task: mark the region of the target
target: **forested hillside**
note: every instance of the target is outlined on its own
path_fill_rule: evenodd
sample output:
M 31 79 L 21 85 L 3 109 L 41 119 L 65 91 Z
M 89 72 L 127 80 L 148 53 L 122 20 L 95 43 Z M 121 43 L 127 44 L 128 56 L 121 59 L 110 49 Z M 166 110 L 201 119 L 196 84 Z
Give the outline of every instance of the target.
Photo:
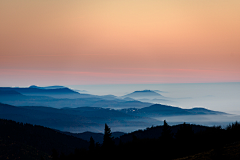
M 78 148 L 88 148 L 89 144 L 87 141 L 71 136 L 63 134 L 58 131 L 48 128 L 40 126 L 28 124 L 18 123 L 14 121 L 0 119 L 0 159 L 40 159 L 41 157 L 45 159 L 50 159 L 53 149 L 57 150 L 60 153 L 69 154 L 74 152 Z
M 151 159 L 170 160 L 174 159 L 194 157 L 194 155 L 205 155 L 204 153 L 211 153 L 206 155 L 206 159 L 240 159 L 240 154 L 238 154 L 240 150 L 239 143 L 240 124 L 236 122 L 230 125 L 224 129 L 219 126 L 207 127 L 203 130 L 198 132 L 194 132 L 191 125 L 185 123 L 179 126 L 178 130 L 174 135 L 172 131 L 173 127 L 168 125 L 166 121 L 164 121 L 161 134 L 158 138 L 138 138 L 131 132 L 132 140 L 125 143 L 120 139 L 127 135 L 120 136 L 119 144 L 114 144 L 114 140 L 111 134 L 110 128 L 105 126 L 105 136 L 103 140 L 103 145 L 95 144 L 93 139 L 91 139 L 90 144 L 89 150 L 76 150 L 75 154 L 56 157 L 53 158 L 64 160 L 62 159 L 102 159 L 100 158 L 109 159 L 116 159 L 114 158 L 123 159 Z M 146 133 L 151 129 L 146 129 L 142 134 Z M 231 148 L 231 152 L 227 151 Z M 205 126 L 200 126 L 203 128 Z
M 59 131 L 44 127 L 41 126 L 19 123 L 9 120 L 0 119 L 0 159 L 42 159 L 65 160 L 94 159 L 114 159 L 118 158 L 125 159 L 131 159 L 150 158 L 166 160 L 177 159 L 181 158 L 192 160 L 207 157 L 207 159 L 236 159 L 240 158 L 239 136 L 240 132 L 240 125 L 237 121 L 224 129 L 219 126 L 209 127 L 196 125 L 192 125 L 184 123 L 180 125 L 169 126 L 165 120 L 162 126 L 157 126 L 140 130 L 120 136 L 119 138 L 114 138 L 110 128 L 106 123 L 103 138 L 103 144 L 95 143 L 94 139 L 90 137 L 89 142 L 75 137 L 63 134 Z

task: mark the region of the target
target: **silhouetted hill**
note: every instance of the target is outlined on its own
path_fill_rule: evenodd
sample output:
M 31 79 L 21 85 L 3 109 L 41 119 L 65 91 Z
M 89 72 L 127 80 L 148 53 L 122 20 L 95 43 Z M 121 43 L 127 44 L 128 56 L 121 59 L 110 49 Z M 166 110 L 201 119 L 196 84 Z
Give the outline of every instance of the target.
M 188 111 L 194 114 L 194 113 L 197 114 L 227 114 L 223 112 L 209 110 L 204 108 L 191 108 L 193 109 L 188 109 Z
M 101 96 L 97 96 L 100 98 L 106 100 L 112 100 L 121 101 L 117 96 L 111 95 L 105 95 Z
M 89 144 L 87 141 L 71 136 L 69 136 L 49 128 L 28 124 L 18 123 L 10 120 L 6 120 L 0 119 L 0 131 L 1 129 L 0 136 L 0 159 L 41 159 L 41 157 L 45 159 L 51 159 L 50 155 L 52 154 L 52 149 L 56 149 L 60 153 L 68 154 L 73 153 L 76 148 L 83 148 L 88 149 Z
M 53 86 L 41 87 L 33 85 L 31 86 L 26 88 L 14 87 L 0 87 L 0 90 L 5 91 L 15 91 L 20 93 L 24 95 L 32 97 L 32 96 L 36 97 L 37 96 L 48 96 L 53 98 L 62 99 L 69 98 L 67 99 L 89 98 L 95 98 L 107 100 L 115 100 L 123 101 L 113 95 L 108 95 L 100 96 L 88 94 L 83 94 L 75 91 L 69 88 L 62 86 Z
M 51 86 L 41 87 L 34 85 L 33 85 L 28 88 L 33 88 L 46 89 L 57 89 L 62 88 L 66 88 L 68 87 L 60 86 Z
M 12 99 L 16 99 L 21 100 L 26 99 L 26 96 L 25 96 L 18 92 L 13 90 L 0 90 L 0 101 L 11 101 Z
M 178 118 L 177 116 L 188 116 L 192 118 L 191 116 L 199 116 L 203 115 L 206 116 L 210 115 L 211 117 L 217 115 L 215 118 L 222 118 L 226 119 L 226 123 L 232 122 L 234 120 L 239 117 L 227 117 L 225 113 L 208 110 L 203 108 L 185 109 L 181 109 L 181 108 L 162 105 L 152 105 L 152 106 L 139 109 L 134 108 L 130 109 L 115 110 L 106 108 L 94 107 L 63 108 L 59 109 L 54 108 L 50 107 L 32 106 L 25 106 L 17 107 L 0 103 L 0 118 L 15 120 L 15 121 L 40 125 L 64 131 L 79 132 L 89 131 L 96 132 L 102 132 L 102 128 L 106 122 L 112 127 L 114 131 L 120 131 L 127 132 L 143 128 L 154 125 L 158 125 L 163 118 L 176 117 L 176 119 L 172 124 L 178 124 L 182 122 L 183 117 Z M 184 122 L 192 123 L 193 119 L 190 119 Z M 207 117 L 197 117 L 200 118 L 209 118 Z M 213 121 L 214 125 L 216 123 Z
M 99 96 L 87 94 L 81 94 L 72 90 L 68 88 L 61 88 L 51 89 L 39 87 L 35 86 L 31 86 L 30 88 L 18 88 L 4 87 L 0 87 L 0 102 L 16 106 L 45 106 L 57 108 L 71 107 L 72 108 L 87 106 L 95 107 L 110 108 L 120 109 L 121 108 L 139 108 L 146 107 L 152 105 L 152 103 L 146 103 L 134 100 L 131 101 L 127 100 L 119 99 L 115 96 L 111 95 Z
M 121 109 L 120 111 L 131 115 L 140 116 L 152 117 L 167 116 L 174 116 L 191 115 L 198 115 L 205 114 L 203 115 L 210 114 L 224 114 L 226 113 L 216 111 L 212 111 L 207 109 L 202 108 L 184 109 L 178 107 L 174 107 L 165 105 L 157 104 L 155 104 L 148 107 L 141 108 L 139 109 L 135 108 Z
M 0 87 L 0 90 L 5 91 L 16 91 L 24 95 L 33 96 L 48 96 L 56 98 L 73 98 L 80 97 L 80 93 L 74 91 L 68 88 L 63 88 L 47 89 L 43 89 L 39 87 L 22 88 L 12 87 Z
M 165 122 L 163 126 L 158 126 L 145 129 L 122 135 L 118 138 L 115 138 L 115 146 L 114 144 L 110 146 L 105 141 L 105 145 L 95 145 L 90 149 L 90 143 L 75 137 L 66 135 L 59 131 L 44 127 L 35 125 L 19 123 L 9 120 L 0 119 L 0 159 L 49 159 L 59 159 L 59 153 L 64 153 L 60 158 L 61 160 L 90 159 L 112 159 L 117 157 L 119 159 L 150 159 L 157 158 L 165 160 L 177 159 L 193 160 L 208 159 L 219 160 L 223 159 L 232 160 L 236 160 L 240 158 L 239 150 L 240 150 L 239 136 L 240 130 L 240 124 L 237 122 L 230 125 L 225 129 L 219 127 L 210 127 L 195 125 L 185 124 L 170 126 Z M 86 132 L 84 136 L 93 134 L 89 132 Z M 56 152 L 51 152 L 53 148 Z M 165 135 L 168 134 L 168 139 Z
M 4 98 L 6 97 L 0 96 L 0 102 L 16 106 L 45 106 L 57 108 L 71 107 L 72 108 L 88 106 L 94 107 L 111 108 L 119 109 L 124 108 L 141 108 L 146 107 L 152 105 L 151 103 L 147 103 L 138 101 L 124 101 L 106 100 L 98 98 L 88 98 L 68 99 L 59 99 L 43 96 L 35 96 L 15 97 L 9 97 L 8 99 Z
M 94 147 L 93 143 L 91 150 L 86 152 L 78 151 L 73 155 L 66 156 L 65 159 L 103 159 L 111 159 L 117 155 L 117 159 L 155 159 L 170 160 L 183 157 L 182 159 L 210 159 L 214 160 L 229 159 L 233 160 L 239 159 L 240 156 L 239 151 L 240 147 L 239 142 L 240 124 L 236 122 L 230 125 L 225 129 L 224 129 L 219 126 L 208 127 L 196 125 L 184 124 L 173 126 L 169 126 L 164 120 L 163 126 L 152 127 L 144 130 L 138 131 L 125 135 L 121 136 L 118 145 L 111 143 L 106 143 L 101 146 Z M 123 137 L 130 136 L 132 140 L 123 143 Z M 155 138 L 154 135 L 157 131 L 159 137 Z M 160 132 L 156 130 L 160 128 L 162 128 Z
M 149 98 L 153 98 L 151 99 L 156 98 L 162 98 L 164 97 L 160 94 L 156 92 L 149 90 L 145 90 L 141 91 L 135 91 L 132 93 L 128 94 L 124 96 L 121 96 L 124 98 L 129 97 L 134 99 Z
M 16 91 L 12 90 L 0 90 L 0 96 L 22 96 L 22 94 Z
M 69 108 L 65 108 L 59 109 L 48 107 L 41 107 L 33 106 L 35 107 L 27 106 L 17 107 L 0 103 L 0 118 L 14 120 L 19 122 L 35 124 L 57 129 L 62 131 L 81 132 L 87 131 L 98 132 L 103 132 L 102 127 L 103 129 L 105 123 L 107 123 L 120 131 L 122 127 L 122 129 L 131 130 L 149 126 L 153 124 L 155 125 L 159 123 L 159 121 L 149 118 L 129 115 L 119 111 L 115 110 L 107 109 L 96 107 L 89 107 Z
M 115 140 L 115 141 L 118 145 L 120 139 L 123 143 L 125 143 L 133 140 L 133 136 L 134 136 L 138 139 L 158 139 L 161 135 L 163 130 L 163 126 L 151 126 L 153 127 L 149 127 L 143 130 L 139 130 L 129 133 L 125 134 L 121 136 L 120 137 L 120 138 Z M 198 125 L 190 124 L 186 124 L 186 125 L 191 127 L 194 133 L 198 133 L 199 132 L 204 131 L 210 127 Z M 175 125 L 171 126 L 171 130 L 174 135 L 175 135 L 180 128 L 184 124 L 178 124 L 180 125 Z

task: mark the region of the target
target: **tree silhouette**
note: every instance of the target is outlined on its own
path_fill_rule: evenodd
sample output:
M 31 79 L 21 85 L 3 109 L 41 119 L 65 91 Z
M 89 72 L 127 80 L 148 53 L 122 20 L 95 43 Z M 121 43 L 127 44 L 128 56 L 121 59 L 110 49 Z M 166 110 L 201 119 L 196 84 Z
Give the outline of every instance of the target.
M 113 146 L 114 144 L 113 137 L 112 136 L 111 129 L 107 126 L 109 125 L 105 124 L 104 134 L 103 141 L 103 147 L 105 148 L 109 148 Z
M 176 139 L 184 141 L 189 140 L 193 137 L 194 133 L 192 129 L 191 125 L 188 125 L 184 122 L 182 126 L 180 126 L 180 128 L 177 132 L 175 136 L 176 138 Z
M 175 135 L 175 137 L 178 143 L 180 149 L 181 148 L 183 150 L 188 150 L 189 154 L 190 153 L 193 151 L 193 146 L 192 148 L 194 141 L 193 139 L 194 135 L 194 130 L 193 132 L 192 127 L 190 124 L 186 124 L 185 121 L 180 127 Z
M 91 135 L 90 140 L 89 151 L 94 151 L 95 147 L 95 142 L 93 138 L 92 137 Z
M 164 122 L 164 123 L 162 132 L 161 137 L 164 141 L 168 141 L 172 140 L 173 135 L 171 129 L 171 128 L 167 123 L 165 119 Z

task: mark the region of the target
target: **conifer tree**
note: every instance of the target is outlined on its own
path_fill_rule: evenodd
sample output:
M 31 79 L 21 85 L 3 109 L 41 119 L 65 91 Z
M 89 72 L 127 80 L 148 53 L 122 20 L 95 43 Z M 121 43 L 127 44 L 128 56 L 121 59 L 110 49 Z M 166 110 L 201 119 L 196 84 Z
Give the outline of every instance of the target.
M 111 129 L 107 126 L 109 125 L 105 124 L 104 134 L 103 141 L 103 147 L 108 148 L 112 147 L 114 144 L 113 137 L 112 136 Z
M 171 129 L 171 128 L 167 123 L 165 119 L 164 122 L 161 138 L 165 141 L 168 141 L 172 139 L 173 135 Z

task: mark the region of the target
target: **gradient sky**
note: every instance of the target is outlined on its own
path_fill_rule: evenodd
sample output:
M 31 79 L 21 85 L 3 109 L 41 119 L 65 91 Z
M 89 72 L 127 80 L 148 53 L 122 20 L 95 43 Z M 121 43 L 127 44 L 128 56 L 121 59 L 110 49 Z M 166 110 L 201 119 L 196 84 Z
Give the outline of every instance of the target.
M 0 86 L 7 86 L 52 85 L 103 84 L 159 83 L 240 82 L 240 0 L 234 0 L 50 0 L 0 0 Z

